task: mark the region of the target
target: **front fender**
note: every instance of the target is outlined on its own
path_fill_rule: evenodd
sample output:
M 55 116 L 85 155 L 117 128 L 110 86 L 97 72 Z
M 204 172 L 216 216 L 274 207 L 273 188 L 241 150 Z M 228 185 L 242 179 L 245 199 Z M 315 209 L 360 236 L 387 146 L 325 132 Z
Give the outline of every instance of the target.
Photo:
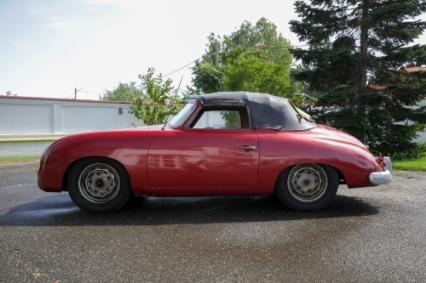
M 146 178 L 146 161 L 149 144 L 151 137 L 138 135 L 137 132 L 131 133 L 124 136 L 118 132 L 111 134 L 93 133 L 89 134 L 68 136 L 57 141 L 48 148 L 43 155 L 41 164 L 38 173 L 38 185 L 42 190 L 50 192 L 60 192 L 64 186 L 64 180 L 67 171 L 72 164 L 79 160 L 92 157 L 104 157 L 112 159 L 122 164 L 129 176 L 132 188 L 134 192 L 139 192 L 143 189 Z

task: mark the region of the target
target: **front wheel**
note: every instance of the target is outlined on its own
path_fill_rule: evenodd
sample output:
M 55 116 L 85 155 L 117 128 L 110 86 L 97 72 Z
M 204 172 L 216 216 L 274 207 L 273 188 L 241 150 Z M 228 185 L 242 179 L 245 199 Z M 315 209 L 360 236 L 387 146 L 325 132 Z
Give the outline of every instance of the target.
M 72 199 L 76 205 L 83 209 L 94 212 L 101 212 L 114 211 L 119 209 L 125 205 L 131 196 L 131 191 L 129 183 L 129 179 L 125 170 L 120 164 L 112 160 L 100 158 L 90 158 L 76 163 L 70 170 L 67 180 L 67 188 Z
M 334 198 L 336 194 L 339 183 L 339 178 L 336 170 L 327 166 L 322 166 L 315 164 L 301 164 L 288 169 L 281 174 L 277 183 L 276 194 L 280 201 L 290 208 L 296 210 L 319 210 L 329 205 Z

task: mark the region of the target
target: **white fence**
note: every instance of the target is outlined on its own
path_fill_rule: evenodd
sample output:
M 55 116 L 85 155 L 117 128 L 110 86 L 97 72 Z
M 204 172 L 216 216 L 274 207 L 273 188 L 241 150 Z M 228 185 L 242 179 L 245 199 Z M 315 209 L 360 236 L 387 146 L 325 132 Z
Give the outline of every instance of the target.
M 19 97 L 0 96 L 0 156 L 39 155 L 49 143 L 45 141 L 24 142 L 17 142 L 23 137 L 53 137 L 75 133 L 128 128 L 142 125 L 142 122 L 138 120 L 129 112 L 130 108 L 130 104 L 126 103 L 116 102 L 81 100 Z
M 133 115 L 129 113 L 130 104 L 101 101 L 92 101 L 60 99 L 29 98 L 19 97 L 10 97 L 0 96 L 0 136 L 18 136 L 23 135 L 27 136 L 40 135 L 64 135 L 72 133 L 126 128 L 142 124 Z

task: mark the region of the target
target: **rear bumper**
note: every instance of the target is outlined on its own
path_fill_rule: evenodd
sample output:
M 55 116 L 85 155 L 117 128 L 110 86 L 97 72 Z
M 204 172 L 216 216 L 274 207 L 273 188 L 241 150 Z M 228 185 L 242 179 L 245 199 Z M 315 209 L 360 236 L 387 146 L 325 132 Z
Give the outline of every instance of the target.
M 383 160 L 385 169 L 386 170 L 377 172 L 373 172 L 369 174 L 369 181 L 374 185 L 379 185 L 391 183 L 393 179 L 392 174 L 392 162 L 390 158 L 388 157 L 384 157 Z
M 386 171 L 378 172 L 373 172 L 369 174 L 369 181 L 372 183 L 370 184 L 377 185 L 387 184 L 393 181 L 392 173 L 389 170 L 384 170 Z

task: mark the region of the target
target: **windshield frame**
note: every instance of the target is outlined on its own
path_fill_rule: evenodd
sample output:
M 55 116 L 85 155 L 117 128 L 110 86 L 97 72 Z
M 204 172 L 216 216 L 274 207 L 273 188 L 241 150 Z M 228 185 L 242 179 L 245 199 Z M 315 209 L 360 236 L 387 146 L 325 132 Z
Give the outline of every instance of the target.
M 311 123 L 315 123 L 315 122 L 312 118 L 312 116 L 307 113 L 296 106 L 291 102 L 289 100 L 289 103 L 292 107 L 298 116 L 299 121 L 299 123 L 301 119 L 302 119 L 306 121 Z
M 167 122 L 167 127 L 169 127 L 173 129 L 175 129 L 183 127 L 188 120 L 196 110 L 198 104 L 196 99 L 190 99 L 185 105 L 174 117 Z M 177 120 L 174 122 L 175 118 Z

